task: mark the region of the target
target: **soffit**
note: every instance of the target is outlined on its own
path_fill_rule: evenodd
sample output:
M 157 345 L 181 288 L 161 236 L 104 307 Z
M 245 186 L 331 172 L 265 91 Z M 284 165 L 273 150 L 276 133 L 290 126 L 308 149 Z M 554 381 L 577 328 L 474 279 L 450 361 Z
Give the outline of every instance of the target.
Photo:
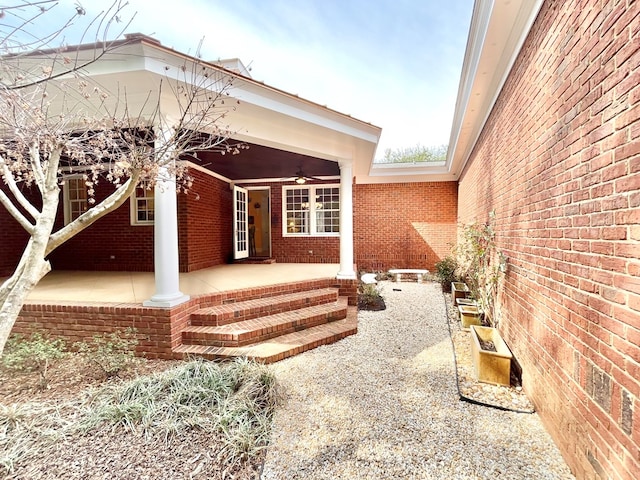
M 465 55 L 446 162 L 448 171 L 453 179 L 458 179 L 471 154 L 476 142 L 508 76 L 520 50 L 543 3 L 543 0 L 476 0 Z

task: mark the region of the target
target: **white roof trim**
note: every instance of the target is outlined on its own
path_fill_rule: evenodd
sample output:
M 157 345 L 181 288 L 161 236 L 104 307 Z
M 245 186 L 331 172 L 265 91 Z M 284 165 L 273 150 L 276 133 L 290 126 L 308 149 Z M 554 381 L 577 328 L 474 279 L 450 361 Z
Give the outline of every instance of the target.
M 544 0 L 476 0 L 474 8 L 455 111 L 446 163 L 449 172 L 458 179 L 468 160 L 520 51 L 539 12 Z

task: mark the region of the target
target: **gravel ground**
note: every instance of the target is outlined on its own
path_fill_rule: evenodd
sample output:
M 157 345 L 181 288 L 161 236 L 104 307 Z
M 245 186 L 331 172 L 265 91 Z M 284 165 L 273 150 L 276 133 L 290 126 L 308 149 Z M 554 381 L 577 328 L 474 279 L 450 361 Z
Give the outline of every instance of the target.
M 555 446 L 536 415 L 508 412 L 459 401 L 456 385 L 453 350 L 447 327 L 444 301 L 439 285 L 431 283 L 422 284 L 381 282 L 381 287 L 388 309 L 380 312 L 359 312 L 359 333 L 335 344 L 318 348 L 275 364 L 276 375 L 285 388 L 287 402 L 276 414 L 272 443 L 268 451 L 262 476 L 263 480 L 282 479 L 568 479 L 573 478 Z

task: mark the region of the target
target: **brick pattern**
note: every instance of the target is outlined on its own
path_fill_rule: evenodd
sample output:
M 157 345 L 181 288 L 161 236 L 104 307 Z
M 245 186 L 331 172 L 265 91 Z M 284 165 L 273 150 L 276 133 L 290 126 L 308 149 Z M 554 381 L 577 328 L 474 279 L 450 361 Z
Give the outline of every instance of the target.
M 434 268 L 435 263 L 450 252 L 451 244 L 455 243 L 457 186 L 454 182 L 435 183 L 354 185 L 354 228 L 355 262 L 361 270 L 380 271 L 396 268 Z M 179 255 L 180 271 L 187 272 L 231 262 L 233 257 L 232 228 L 232 192 L 227 183 L 197 170 L 190 170 L 194 183 L 189 193 L 178 195 L 179 235 Z M 153 271 L 153 226 L 131 226 L 129 201 L 73 238 L 53 252 L 50 257 L 54 269 Z M 271 188 L 271 213 L 272 257 L 279 263 L 340 263 L 339 237 L 285 237 L 282 233 L 282 183 L 262 184 Z M 26 236 L 3 208 L 0 212 L 0 224 L 11 226 L 0 230 L 0 238 L 4 247 L 0 253 L 0 276 L 11 273 L 27 240 Z M 112 191 L 109 185 L 102 183 L 97 186 L 97 201 Z M 63 225 L 62 208 L 56 226 Z
M 384 271 L 394 268 L 425 268 L 433 271 L 435 263 L 451 252 L 451 246 L 456 242 L 457 218 L 457 182 L 433 182 L 431 183 L 414 183 L 355 185 L 354 224 L 355 262 L 360 270 L 373 271 Z
M 300 282 L 296 282 L 194 296 L 190 301 L 170 309 L 163 309 L 143 307 L 137 304 L 117 304 L 93 302 L 54 304 L 26 303 L 12 332 L 28 335 L 34 332 L 48 332 L 51 336 L 64 339 L 69 342 L 90 340 L 92 336 L 130 327 L 137 329 L 139 343 L 136 353 L 147 358 L 159 358 L 164 359 L 181 358 L 186 350 L 177 348 L 182 345 L 182 332 L 191 325 L 191 316 L 198 310 L 218 305 L 233 304 L 258 299 L 266 300 L 275 296 L 332 289 L 334 297 L 336 291 L 349 304 L 349 309 L 354 308 L 357 303 L 357 280 L 339 280 L 330 278 Z M 348 328 L 334 327 L 319 330 L 325 332 L 332 331 L 329 337 L 352 334 L 355 327 L 351 321 Z M 304 349 L 313 348 L 309 345 L 319 342 L 313 333 L 313 340 L 304 343 Z M 293 353 L 281 351 L 272 358 L 283 358 Z M 328 314 L 326 318 L 334 323 L 335 318 Z M 290 350 L 302 351 L 302 345 Z M 322 342 L 329 342 L 328 338 Z
M 196 355 L 211 359 L 226 358 L 237 356 L 243 356 L 267 363 L 275 362 L 304 352 L 320 346 L 336 342 L 346 337 L 357 333 L 357 307 L 348 307 L 346 319 L 338 320 L 304 329 L 304 330 L 286 334 L 273 339 L 264 341 L 253 345 L 237 347 L 227 347 L 196 345 L 182 345 L 174 351 L 184 355 Z
M 231 262 L 233 255 L 232 223 L 233 211 L 233 194 L 228 184 L 216 178 L 199 171 L 192 169 L 190 173 L 194 180 L 194 184 L 187 195 L 178 195 L 179 239 L 180 271 L 189 272 Z
M 204 345 L 225 347 L 229 346 L 235 347 L 258 343 L 273 338 L 319 325 L 347 318 L 347 301 L 345 297 L 332 302 L 306 307 L 297 307 L 291 306 L 292 310 L 283 311 L 273 314 L 216 326 L 195 326 L 193 321 L 190 327 L 185 328 L 182 333 L 183 345 Z
M 52 268 L 58 270 L 75 270 L 80 269 L 94 271 L 153 271 L 153 225 L 132 226 L 130 219 L 130 205 L 128 199 L 124 204 L 69 240 L 54 251 L 50 256 Z M 113 186 L 105 182 L 100 182 L 96 187 L 96 203 L 102 200 L 113 191 Z M 55 229 L 61 228 L 64 221 L 62 207 L 60 209 Z
M 293 309 L 322 304 L 337 300 L 338 293 L 336 289 L 325 288 L 310 292 L 306 291 L 289 293 L 254 299 L 224 303 L 220 305 L 203 308 L 191 317 L 191 325 L 222 325 L 251 319 L 271 314 L 289 311 Z
M 151 271 L 153 267 L 153 226 L 130 226 L 130 202 L 126 201 L 121 207 L 101 219 L 56 249 L 49 257 L 53 268 L 60 270 L 75 270 L 80 269 L 98 271 Z M 0 246 L 0 276 L 11 275 L 28 241 L 28 236 L 4 208 L 0 208 Z M 113 191 L 113 186 L 104 181 L 95 185 L 97 203 Z M 37 205 L 37 188 L 33 186 L 24 190 L 25 196 Z M 62 227 L 64 223 L 62 196 L 61 191 L 59 212 L 55 225 L 56 230 Z
M 497 242 L 509 259 L 508 271 L 498 299 L 502 332 L 523 368 L 524 387 L 534 401 L 542 419 L 577 478 L 640 479 L 640 219 L 640 11 L 633 1 L 546 1 L 489 118 L 460 180 L 458 208 L 460 222 L 486 221 L 490 211 L 496 210 Z
M 270 187 L 271 195 L 271 239 L 272 257 L 279 263 L 339 263 L 339 237 L 317 237 L 313 236 L 295 237 L 287 237 L 283 236 L 282 201 L 282 185 L 294 185 L 286 182 L 258 184 L 262 187 Z M 330 181 L 322 182 L 309 180 L 308 185 L 327 184 L 334 184 L 338 181 Z

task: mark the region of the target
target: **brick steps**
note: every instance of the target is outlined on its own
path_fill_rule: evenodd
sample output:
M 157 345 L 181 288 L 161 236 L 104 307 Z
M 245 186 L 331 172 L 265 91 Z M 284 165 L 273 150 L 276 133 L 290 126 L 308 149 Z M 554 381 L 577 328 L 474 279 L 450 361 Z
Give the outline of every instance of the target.
M 357 307 L 348 306 L 346 318 L 328 323 L 304 329 L 300 331 L 279 336 L 250 345 L 237 347 L 225 347 L 201 345 L 183 345 L 175 348 L 174 352 L 186 355 L 193 355 L 211 359 L 217 359 L 244 356 L 266 363 L 271 363 L 303 352 L 322 345 L 333 343 L 350 335 L 357 333 Z
M 191 315 L 191 326 L 219 326 L 288 311 L 338 301 L 338 290 L 331 288 L 326 288 L 310 291 L 305 291 L 255 299 L 238 302 L 232 302 L 201 309 Z
M 357 333 L 357 307 L 349 306 L 349 297 L 339 295 L 339 288 L 330 287 L 320 288 L 312 284 L 286 284 L 282 289 L 269 292 L 260 292 L 258 298 L 252 297 L 248 300 L 237 301 L 255 293 L 250 291 L 238 291 L 215 305 L 202 308 L 191 313 L 188 324 L 181 330 L 179 339 L 181 343 L 172 348 L 173 355 L 184 356 L 193 355 L 211 359 L 219 359 L 244 356 L 268 363 L 292 356 L 318 346 L 335 342 L 349 335 Z
M 236 347 L 259 342 L 275 337 L 291 333 L 318 325 L 346 318 L 347 312 L 347 298 L 341 297 L 336 302 L 311 306 L 238 322 L 214 326 L 203 326 L 193 325 L 184 329 L 182 335 L 183 344 L 216 346 L 223 347 L 227 346 Z

